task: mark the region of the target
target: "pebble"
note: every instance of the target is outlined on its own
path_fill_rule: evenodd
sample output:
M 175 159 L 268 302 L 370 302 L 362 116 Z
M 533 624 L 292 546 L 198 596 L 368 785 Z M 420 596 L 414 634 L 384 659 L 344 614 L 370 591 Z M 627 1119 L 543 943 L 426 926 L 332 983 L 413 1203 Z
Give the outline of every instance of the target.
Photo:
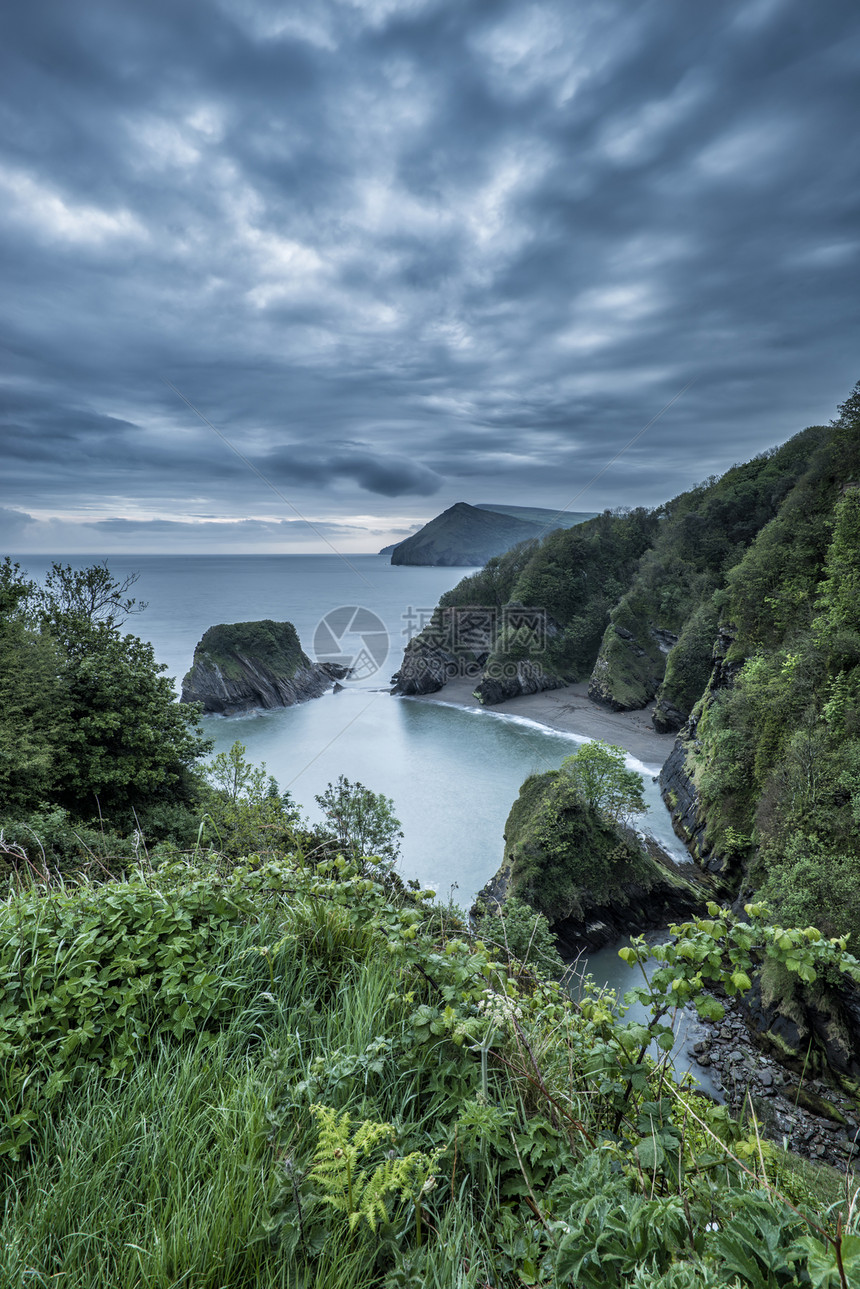
M 856 1106 L 849 1097 L 820 1079 L 806 1080 L 804 1085 L 833 1102 L 844 1114 L 848 1123 L 844 1130 L 829 1120 L 824 1120 L 795 1104 L 796 1086 L 792 1076 L 785 1073 L 779 1063 L 758 1051 L 743 1020 L 729 1013 L 718 1027 L 703 1026 L 695 1031 L 696 1041 L 689 1044 L 688 1053 L 700 1067 L 708 1069 L 711 1085 L 717 1089 L 725 1088 L 727 1106 L 736 1114 L 743 1112 L 743 1104 L 750 1089 L 762 1108 L 766 1099 L 771 1099 L 765 1118 L 765 1125 L 770 1124 L 769 1134 L 781 1142 L 785 1140 L 790 1150 L 817 1160 L 828 1158 L 845 1170 L 841 1158 L 856 1158 L 860 1152 L 860 1133 Z

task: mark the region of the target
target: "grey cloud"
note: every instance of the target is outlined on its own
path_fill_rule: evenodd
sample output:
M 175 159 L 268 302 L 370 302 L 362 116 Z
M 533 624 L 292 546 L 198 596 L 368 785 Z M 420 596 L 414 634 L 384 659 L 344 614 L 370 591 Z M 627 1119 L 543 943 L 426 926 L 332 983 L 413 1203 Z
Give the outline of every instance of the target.
M 0 264 L 6 290 L 0 314 L 0 503 L 102 516 L 121 505 L 239 517 L 270 512 L 272 494 L 162 383 L 169 378 L 298 508 L 333 519 L 365 511 L 422 519 L 459 496 L 553 504 L 588 478 L 692 378 L 696 384 L 601 480 L 588 507 L 660 500 L 830 414 L 857 378 L 855 273 L 860 250 L 857 173 L 844 146 L 860 125 L 855 79 L 860 17 L 846 0 L 822 6 L 737 0 L 695 11 L 681 0 L 523 4 L 444 0 L 413 5 L 184 3 L 46 0 L 8 9 L 0 55 Z
M 242 520 L 230 522 L 215 520 L 176 521 L 161 519 L 131 519 L 123 517 L 114 517 L 93 522 L 91 527 L 99 531 L 127 535 L 205 535 L 230 536 L 236 533 L 241 539 L 259 537 L 305 536 L 310 539 L 316 531 L 334 535 L 365 531 L 353 525 L 316 521 L 311 524 L 304 520 Z
M 33 517 L 25 512 L 11 508 L 0 506 L 0 538 L 13 544 L 20 538 L 27 527 L 33 524 Z
M 336 447 L 329 455 L 310 456 L 301 447 L 279 448 L 259 460 L 266 475 L 276 481 L 323 484 L 335 479 L 351 480 L 365 491 L 388 497 L 409 496 L 431 496 L 441 488 L 442 480 L 438 474 L 419 463 L 394 455 L 384 456 L 356 446 Z

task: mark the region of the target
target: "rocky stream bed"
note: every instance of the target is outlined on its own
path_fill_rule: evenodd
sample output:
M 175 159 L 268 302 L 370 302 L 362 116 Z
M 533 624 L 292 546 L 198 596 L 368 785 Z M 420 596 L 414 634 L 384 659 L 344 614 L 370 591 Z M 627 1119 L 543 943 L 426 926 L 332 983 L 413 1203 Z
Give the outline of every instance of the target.
M 850 1163 L 856 1167 L 860 1156 L 860 1109 L 856 1100 L 832 1083 L 819 1078 L 803 1078 L 759 1050 L 738 1005 L 730 999 L 721 998 L 727 1014 L 719 1024 L 694 1020 L 687 1032 L 687 1051 L 693 1062 L 708 1074 L 713 1085 L 721 1091 L 729 1108 L 737 1117 L 748 1117 L 751 1103 L 765 1136 L 799 1154 L 845 1171 Z

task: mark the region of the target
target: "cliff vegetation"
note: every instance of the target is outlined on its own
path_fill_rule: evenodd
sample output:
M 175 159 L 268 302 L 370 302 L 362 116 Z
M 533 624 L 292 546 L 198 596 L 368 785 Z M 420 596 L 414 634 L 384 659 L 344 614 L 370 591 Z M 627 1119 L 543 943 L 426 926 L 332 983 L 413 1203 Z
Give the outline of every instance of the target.
M 433 904 L 432 893 L 405 889 L 384 867 L 294 852 L 232 864 L 211 850 L 181 862 L 133 871 L 123 880 L 50 889 L 23 885 L 0 906 L 0 973 L 7 1003 L 0 1022 L 3 1089 L 0 1158 L 5 1200 L 0 1280 L 12 1289 L 53 1278 L 78 1287 L 281 1289 L 295 1285 L 389 1289 L 637 1286 L 729 1287 L 851 1286 L 860 1270 L 856 1210 L 827 1169 L 801 1171 L 789 1157 L 666 1073 L 674 1005 L 693 996 L 713 1015 L 720 1004 L 701 996 L 702 976 L 732 993 L 747 988 L 749 951 L 757 946 L 793 969 L 860 971 L 841 945 L 791 932 L 784 950 L 753 907 L 745 923 L 713 914 L 681 928 L 642 995 L 654 1010 L 650 1025 L 619 1021 L 607 999 L 587 986 L 576 1003 L 555 983 L 497 948 L 471 938 L 457 911 Z M 647 950 L 641 943 L 627 951 L 633 966 Z
M 555 969 L 547 924 L 520 903 L 473 934 L 461 913 L 399 879 L 392 869 L 400 834 L 392 803 L 343 778 L 323 793 L 324 825 L 308 830 L 290 796 L 237 745 L 205 764 L 195 708 L 177 705 L 145 645 L 120 631 L 128 602 L 107 572 L 57 570 L 45 597 L 7 563 L 2 631 L 8 702 L 2 709 L 5 788 L 0 833 L 4 891 L 0 904 L 0 1173 L 5 1201 L 0 1283 L 13 1289 L 54 1282 L 81 1289 L 145 1284 L 150 1289 L 299 1289 L 412 1289 L 629 1286 L 633 1289 L 852 1285 L 860 1273 L 860 1244 L 853 1187 L 825 1169 L 807 1170 L 764 1140 L 755 1114 L 743 1124 L 669 1075 L 673 1011 L 688 1000 L 713 1019 L 722 1009 L 704 988 L 747 994 L 755 962 L 803 982 L 860 977 L 860 962 L 818 930 L 773 928 L 764 908 L 750 905 L 741 919 L 714 905 L 658 950 L 662 965 L 629 996 L 649 1004 L 649 1023 L 626 1021 L 603 994 L 585 983 L 575 1000 L 541 968 Z M 521 873 L 546 903 L 564 876 L 540 835 L 547 823 L 580 840 L 579 890 L 613 882 L 613 825 L 638 808 L 638 785 L 600 748 L 572 760 L 559 781 L 533 783 L 537 825 L 523 808 L 511 836 Z M 67 716 L 85 681 L 104 686 L 104 703 L 78 709 L 76 742 Z M 139 667 L 107 700 L 115 660 Z M 110 776 L 100 751 L 111 736 L 116 758 L 126 773 Z M 54 711 L 42 703 L 39 678 L 55 678 Z M 107 711 L 135 724 L 124 743 Z M 649 952 L 641 941 L 626 951 L 634 967 Z M 631 873 L 643 862 L 630 841 Z

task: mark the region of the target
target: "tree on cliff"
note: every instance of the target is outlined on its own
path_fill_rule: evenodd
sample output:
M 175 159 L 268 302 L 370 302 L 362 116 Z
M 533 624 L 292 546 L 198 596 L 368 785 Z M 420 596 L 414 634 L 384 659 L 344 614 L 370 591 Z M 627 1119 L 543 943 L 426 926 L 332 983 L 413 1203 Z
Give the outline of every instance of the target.
M 0 788 L 6 803 L 22 810 L 46 801 L 58 802 L 80 817 L 111 816 L 113 824 L 134 824 L 133 812 L 161 802 L 190 800 L 196 793 L 193 764 L 211 746 L 200 732 L 196 708 L 178 705 L 165 666 L 156 663 L 152 646 L 119 630 L 125 615 L 135 607 L 125 594 L 132 582 L 115 580 L 104 565 L 81 571 L 54 565 L 43 587 L 38 587 L 7 559 L 0 569 L 0 707 Z
M 641 776 L 635 771 L 626 768 L 624 749 L 595 739 L 583 745 L 578 752 L 566 758 L 562 763 L 561 771 L 568 776 L 580 796 L 587 805 L 614 823 L 626 822 L 631 815 L 642 812 L 646 809 Z
M 219 753 L 202 769 L 210 789 L 202 796 L 208 819 L 214 827 L 219 850 L 234 858 L 252 853 L 296 849 L 297 831 L 301 828 L 299 809 L 289 791 L 282 792 L 273 776 L 269 774 L 265 763 L 257 766 L 247 760 L 245 746 L 237 739 L 229 750 Z
M 400 842 L 403 836 L 399 820 L 394 814 L 394 800 L 372 791 L 359 782 L 351 782 L 341 774 L 335 784 L 328 784 L 325 792 L 315 797 L 334 840 L 346 856 L 356 859 L 373 857 L 394 863 L 400 855 Z
M 53 641 L 30 625 L 26 607 L 35 587 L 23 577 L 20 568 L 7 557 L 0 567 L 0 799 L 5 809 L 26 809 L 47 795 L 54 776 L 55 747 L 51 736 L 51 725 L 57 718 L 59 706 L 58 670 L 60 661 Z

